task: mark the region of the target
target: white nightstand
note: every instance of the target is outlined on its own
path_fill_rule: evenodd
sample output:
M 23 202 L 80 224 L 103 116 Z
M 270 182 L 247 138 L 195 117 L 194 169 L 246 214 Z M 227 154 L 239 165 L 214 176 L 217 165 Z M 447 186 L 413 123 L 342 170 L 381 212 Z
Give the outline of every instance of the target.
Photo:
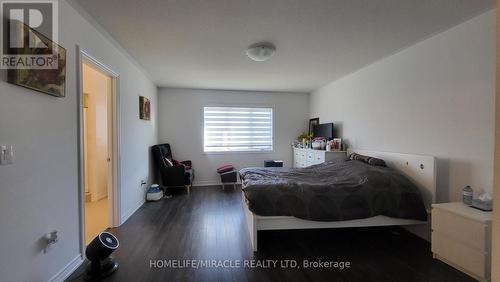
M 467 274 L 480 281 L 490 281 L 491 269 L 491 228 L 492 212 L 484 212 L 468 206 L 460 202 L 432 204 L 432 249 L 433 257 L 442 261 Z

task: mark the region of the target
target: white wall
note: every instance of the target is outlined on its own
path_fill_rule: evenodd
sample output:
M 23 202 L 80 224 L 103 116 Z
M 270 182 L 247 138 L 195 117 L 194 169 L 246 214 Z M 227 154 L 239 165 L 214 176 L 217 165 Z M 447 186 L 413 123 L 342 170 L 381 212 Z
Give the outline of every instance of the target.
M 338 123 L 341 134 L 354 148 L 433 155 L 438 158 L 438 201 L 457 201 L 461 199 L 461 189 L 469 183 L 475 189 L 482 189 L 492 192 L 493 170 L 495 55 L 495 11 L 490 11 L 347 76 L 331 83 L 311 94 L 310 109 L 310 117 L 319 116 L 322 122 L 331 121 Z
M 500 207 L 500 182 L 500 55 L 500 20 L 497 16 L 496 21 L 496 81 L 495 112 L 495 141 L 494 164 L 494 201 L 493 206 L 495 207 L 493 211 L 492 250 L 492 272 L 491 281 L 500 281 Z M 500 7 L 500 0 L 496 0 L 497 7 Z
M 215 184 L 220 183 L 220 179 L 215 169 L 222 164 L 232 164 L 239 168 L 251 166 L 263 166 L 264 159 L 281 159 L 285 161 L 285 165 L 292 166 L 292 157 L 291 142 L 303 131 L 307 130 L 308 118 L 308 95 L 300 93 L 275 93 L 209 90 L 174 89 L 160 88 L 158 96 L 159 124 L 159 143 L 170 143 L 175 159 L 182 160 L 191 159 L 195 170 L 195 185 Z M 203 153 L 203 107 L 208 105 L 228 105 L 237 106 L 256 105 L 273 107 L 274 123 L 274 151 L 270 153 Z
M 56 98 L 0 81 L 0 144 L 13 144 L 15 149 L 15 164 L 0 167 L 0 281 L 47 281 L 79 256 L 78 187 L 77 123 L 76 45 L 78 44 L 120 74 L 120 103 L 119 108 L 121 119 L 121 182 L 122 186 L 121 203 L 122 221 L 143 202 L 144 192 L 140 185 L 140 178 L 147 178 L 150 173 L 149 164 L 149 146 L 157 142 L 156 113 L 157 89 L 147 76 L 123 53 L 83 18 L 65 1 L 59 1 L 59 32 L 60 44 L 67 49 L 67 73 L 66 98 Z M 138 98 L 140 94 L 150 98 L 153 106 L 151 122 L 138 119 Z M 42 235 L 54 229 L 59 230 L 59 242 L 45 255 L 42 251 Z

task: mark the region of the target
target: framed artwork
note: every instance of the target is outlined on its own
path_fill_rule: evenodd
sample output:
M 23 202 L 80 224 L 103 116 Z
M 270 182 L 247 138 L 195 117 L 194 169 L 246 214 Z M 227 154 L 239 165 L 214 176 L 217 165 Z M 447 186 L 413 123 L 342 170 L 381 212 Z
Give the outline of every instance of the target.
M 312 118 L 314 119 L 309 119 L 309 131 L 308 131 L 311 136 L 313 135 L 314 127 L 318 125 L 319 125 L 319 118 Z
M 150 100 L 147 98 L 143 96 L 139 96 L 139 115 L 140 119 L 145 120 L 150 120 L 150 113 L 151 115 L 150 106 Z
M 29 39 L 28 37 L 30 32 L 35 33 L 38 39 L 48 47 L 46 48 L 31 48 L 28 46 L 21 48 L 9 49 L 9 54 L 20 55 L 18 56 L 29 55 L 46 55 L 50 56 L 53 60 L 57 60 L 57 68 L 51 69 L 38 69 L 34 68 L 22 69 L 7 69 L 7 82 L 57 97 L 65 97 L 66 75 L 66 49 L 60 46 L 42 34 L 24 25 L 25 33 L 24 31 L 25 41 Z
M 333 138 L 332 150 L 337 151 L 341 151 L 342 147 L 342 142 L 341 138 Z

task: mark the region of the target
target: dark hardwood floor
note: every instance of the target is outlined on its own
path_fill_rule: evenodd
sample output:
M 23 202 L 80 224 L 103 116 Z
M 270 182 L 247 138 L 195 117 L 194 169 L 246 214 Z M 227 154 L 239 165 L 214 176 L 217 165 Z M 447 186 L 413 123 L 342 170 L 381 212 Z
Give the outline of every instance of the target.
M 189 195 L 182 190 L 174 194 L 173 198 L 144 204 L 123 226 L 109 230 L 120 239 L 120 247 L 113 255 L 120 264 L 118 271 L 104 281 L 406 281 L 475 281 L 464 274 L 432 258 L 429 243 L 397 227 L 385 228 L 360 228 L 321 230 L 267 231 L 259 233 L 260 252 L 254 254 L 251 249 L 242 208 L 241 191 L 228 188 L 224 191 L 219 187 L 194 187 Z M 150 267 L 150 260 L 174 260 L 180 263 L 184 260 L 228 260 L 234 265 L 236 261 L 241 261 L 241 267 L 213 268 L 176 268 L 170 267 L 158 268 Z M 304 268 L 302 264 L 306 261 L 349 261 L 350 268 Z M 278 260 L 276 267 L 264 268 L 254 268 L 244 267 L 244 260 L 258 260 L 263 263 L 273 260 Z M 83 281 L 82 274 L 85 267 L 81 266 L 68 280 L 73 281 Z M 286 260 L 295 260 L 300 268 L 281 268 L 280 264 Z

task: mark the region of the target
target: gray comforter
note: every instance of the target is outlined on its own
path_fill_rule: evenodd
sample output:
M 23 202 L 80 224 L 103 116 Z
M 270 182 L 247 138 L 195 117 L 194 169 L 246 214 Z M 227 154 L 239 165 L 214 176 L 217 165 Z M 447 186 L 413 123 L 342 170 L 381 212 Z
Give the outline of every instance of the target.
M 352 160 L 341 160 L 304 168 L 247 168 L 240 170 L 244 193 L 250 210 L 258 215 L 267 216 L 292 216 L 303 219 L 319 221 L 337 221 L 367 218 L 380 215 L 398 218 L 426 220 L 427 216 L 423 201 L 419 190 L 412 182 L 399 172 L 390 168 L 370 165 L 360 161 Z

